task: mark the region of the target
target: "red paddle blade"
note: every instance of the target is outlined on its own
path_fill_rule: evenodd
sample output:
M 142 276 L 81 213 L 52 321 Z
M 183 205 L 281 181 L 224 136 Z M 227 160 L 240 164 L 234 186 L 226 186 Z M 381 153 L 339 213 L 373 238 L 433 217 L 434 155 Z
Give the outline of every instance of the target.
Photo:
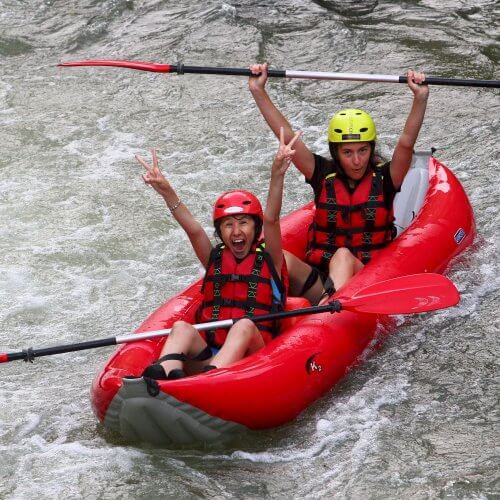
M 426 312 L 454 306 L 459 302 L 460 296 L 454 284 L 448 279 L 440 274 L 428 273 L 422 273 L 394 278 L 374 284 L 360 290 L 350 297 L 338 298 L 342 305 L 342 309 L 377 314 L 406 314 Z
M 59 63 L 58 66 L 63 67 L 90 66 L 105 66 L 120 67 L 144 71 L 154 72 L 169 73 L 173 71 L 172 65 L 137 61 L 117 60 L 84 60 L 82 61 L 74 61 Z

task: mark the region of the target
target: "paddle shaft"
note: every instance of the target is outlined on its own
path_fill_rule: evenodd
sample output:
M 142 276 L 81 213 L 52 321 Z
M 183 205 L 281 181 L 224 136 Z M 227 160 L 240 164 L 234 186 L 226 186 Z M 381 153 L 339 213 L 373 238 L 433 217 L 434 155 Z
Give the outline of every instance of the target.
M 298 309 L 254 316 L 250 318 L 253 322 L 279 320 L 290 317 L 327 312 L 339 312 L 343 309 L 348 311 L 361 312 L 372 314 L 406 314 L 426 312 L 449 307 L 458 303 L 459 299 L 458 291 L 452 282 L 443 276 L 435 273 L 420 273 L 422 274 L 406 275 L 379 282 L 365 287 L 357 291 L 350 297 L 341 297 L 321 306 L 314 306 Z M 83 350 L 132 342 L 168 335 L 172 329 L 149 331 L 129 335 L 105 338 L 97 340 L 38 349 L 29 348 L 19 352 L 11 353 L 0 353 L 0 363 L 22 359 L 26 361 L 32 361 L 36 357 Z M 222 328 L 229 328 L 242 318 L 236 318 L 202 323 L 193 325 L 196 330 L 201 331 Z
M 407 76 L 376 74 L 329 72 L 320 72 L 293 70 L 278 70 L 268 69 L 268 76 L 278 78 L 303 79 L 325 80 L 356 81 L 394 83 L 407 83 Z M 179 72 L 178 65 L 172 65 L 172 71 L 181 74 L 185 73 L 204 74 L 223 75 L 250 76 L 255 76 L 249 69 L 239 68 L 223 68 L 188 66 L 183 66 Z M 436 77 L 426 77 L 425 83 L 435 85 L 460 86 L 500 88 L 500 81 L 488 80 L 457 79 Z
M 248 68 L 235 68 L 200 66 L 186 66 L 181 63 L 175 65 L 115 60 L 89 60 L 62 63 L 58 65 L 62 67 L 83 66 L 106 66 L 121 67 L 144 71 L 166 73 L 176 73 L 180 75 L 186 73 L 216 75 L 241 76 L 256 76 Z M 407 76 L 376 74 L 305 71 L 268 69 L 269 77 L 300 79 L 331 80 L 358 81 L 396 83 L 407 83 Z M 436 77 L 426 77 L 425 83 L 435 85 L 479 87 L 500 88 L 500 80 L 459 79 Z
M 172 328 L 160 330 L 143 332 L 135 334 L 112 337 L 77 343 L 51 347 L 38 349 L 29 348 L 19 352 L 0 354 L 0 363 L 18 360 L 28 361 L 32 362 L 34 358 L 50 355 L 78 351 L 133 342 L 160 337 L 167 336 L 172 332 Z M 310 314 L 316 314 L 324 312 L 339 312 L 342 307 L 340 301 L 334 301 L 322 306 L 313 306 L 300 309 L 260 315 L 249 318 L 254 322 L 277 320 Z M 220 328 L 229 328 L 240 319 L 231 319 L 202 323 L 193 325 L 198 331 L 202 331 Z

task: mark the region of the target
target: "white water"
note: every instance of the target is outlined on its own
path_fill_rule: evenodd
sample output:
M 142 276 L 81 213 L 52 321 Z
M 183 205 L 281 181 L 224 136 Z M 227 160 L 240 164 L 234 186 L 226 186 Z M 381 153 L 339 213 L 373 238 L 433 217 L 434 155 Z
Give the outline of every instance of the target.
M 133 155 L 157 146 L 163 168 L 181 196 L 208 229 L 212 202 L 222 190 L 242 186 L 264 196 L 276 143 L 255 108 L 243 78 L 156 75 L 113 69 L 56 69 L 61 59 L 120 58 L 175 63 L 244 67 L 256 60 L 270 60 L 276 68 L 402 74 L 410 67 L 422 68 L 434 76 L 498 79 L 498 46 L 494 38 L 499 11 L 494 1 L 466 2 L 363 2 L 305 1 L 175 2 L 130 1 L 74 2 L 0 0 L 0 352 L 53 345 L 129 333 L 159 304 L 191 282 L 201 271 L 183 236 L 160 201 L 142 182 Z M 111 348 L 42 358 L 29 365 L 19 362 L 0 365 L 0 498 L 262 498 L 495 498 L 498 494 L 498 375 L 498 214 L 498 90 L 432 87 L 427 116 L 417 147 L 438 147 L 437 156 L 457 174 L 469 195 L 476 214 L 479 235 L 474 248 L 456 262 L 449 275 L 458 285 L 463 299 L 457 308 L 410 318 L 337 387 L 288 426 L 241 440 L 230 448 L 202 450 L 163 450 L 129 446 L 97 425 L 89 404 L 90 382 L 112 352 Z M 365 107 L 377 120 L 381 152 L 390 154 L 412 99 L 404 85 L 300 81 L 270 83 L 272 96 L 313 150 L 325 153 L 327 120 L 340 106 Z M 284 213 L 300 205 L 312 195 L 295 171 L 287 175 Z

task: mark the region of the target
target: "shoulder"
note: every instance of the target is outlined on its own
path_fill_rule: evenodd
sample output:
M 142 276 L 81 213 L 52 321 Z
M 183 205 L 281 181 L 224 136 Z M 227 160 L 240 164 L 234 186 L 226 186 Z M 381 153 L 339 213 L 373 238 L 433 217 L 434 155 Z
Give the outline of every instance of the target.
M 253 251 L 251 251 L 251 254 L 258 255 L 256 256 L 261 255 L 267 263 L 268 262 L 272 262 L 271 254 L 269 252 L 266 248 L 266 244 L 264 240 L 260 240 Z
M 216 258 L 221 256 L 227 249 L 224 244 L 225 243 L 220 243 L 212 247 L 210 254 L 209 261 L 211 262 Z
M 392 183 L 390 171 L 390 162 L 380 162 L 371 167 L 372 168 L 376 175 L 380 175 L 385 183 L 389 179 Z
M 315 154 L 314 155 L 315 166 L 314 170 L 313 175 L 310 180 L 306 181 L 314 188 L 319 187 L 326 176 L 330 174 L 338 171 L 338 167 L 334 160 Z
M 324 157 L 316 154 L 314 154 L 315 164 L 315 170 L 317 170 L 321 173 L 328 175 L 329 173 L 336 172 L 338 168 L 337 164 L 333 159 Z
M 376 164 L 375 164 L 371 167 L 375 174 L 381 176 L 385 180 L 386 178 L 390 178 L 390 162 L 381 162 Z

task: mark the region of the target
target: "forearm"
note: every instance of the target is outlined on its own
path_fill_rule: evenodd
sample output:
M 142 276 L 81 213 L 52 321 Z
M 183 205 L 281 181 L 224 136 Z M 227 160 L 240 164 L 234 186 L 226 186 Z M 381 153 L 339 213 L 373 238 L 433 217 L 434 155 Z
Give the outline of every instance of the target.
M 173 188 L 169 183 L 165 182 L 160 186 L 155 186 L 155 190 L 161 195 L 165 202 L 168 208 L 172 211 L 172 207 L 176 207 L 180 200 L 177 194 Z
M 265 120 L 275 135 L 279 138 L 280 127 L 283 127 L 285 134 L 285 141 L 289 141 L 293 136 L 293 130 L 288 121 L 272 101 L 265 89 L 251 89 L 251 92 L 260 111 Z
M 423 122 L 427 103 L 427 96 L 414 97 L 411 110 L 407 119 L 402 133 L 394 151 L 391 163 L 390 171 L 394 187 L 398 190 L 401 185 L 407 172 L 410 167 L 415 144 Z
M 143 179 L 146 184 L 151 186 L 164 200 L 171 214 L 187 234 L 194 250 L 200 261 L 206 268 L 212 247 L 209 239 L 206 233 L 202 227 L 195 219 L 187 207 L 182 202 L 173 188 L 164 176 L 159 167 L 155 147 L 152 150 L 152 165 L 150 165 L 142 158 L 138 155 L 135 156 L 137 160 L 146 170 Z
M 252 94 L 261 113 L 271 129 L 278 138 L 280 134 L 280 128 L 284 129 L 284 141 L 288 142 L 294 137 L 294 132 L 290 124 L 284 116 L 278 109 L 271 100 L 265 89 L 251 89 Z M 294 164 L 304 176 L 308 179 L 312 177 L 314 170 L 314 156 L 302 140 L 298 140 L 295 145 L 296 152 L 293 159 Z
M 276 174 L 272 173 L 270 182 L 266 207 L 264 214 L 264 221 L 272 224 L 277 223 L 279 224 L 282 202 L 284 182 L 284 176 L 280 174 Z
M 179 224 L 186 233 L 190 239 L 199 232 L 200 229 L 202 229 L 200 224 L 196 220 L 186 205 L 176 196 L 174 203 L 170 203 L 164 196 L 164 199 L 169 209 L 172 216 Z
M 401 147 L 413 151 L 414 146 L 418 137 L 424 118 L 428 100 L 427 96 L 418 96 L 413 101 L 412 106 L 399 141 Z
M 284 176 L 280 174 L 272 174 L 269 188 L 268 197 L 264 214 L 264 229 L 266 248 L 274 263 L 276 269 L 280 274 L 283 261 L 282 239 L 281 235 L 280 216 L 282 201 L 284 180 Z

